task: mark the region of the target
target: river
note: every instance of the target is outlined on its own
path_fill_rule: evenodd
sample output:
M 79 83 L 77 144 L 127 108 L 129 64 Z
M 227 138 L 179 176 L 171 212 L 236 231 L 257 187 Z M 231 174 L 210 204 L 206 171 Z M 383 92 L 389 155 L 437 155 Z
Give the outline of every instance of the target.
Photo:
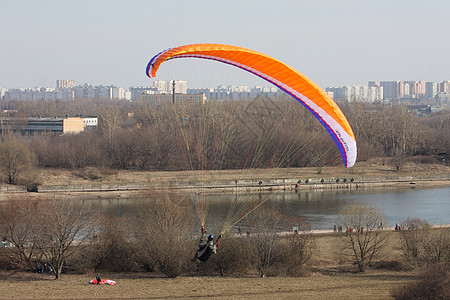
M 387 222 L 386 226 L 393 226 L 397 222 L 401 222 L 407 218 L 418 218 L 428 221 L 431 225 L 450 224 L 450 187 L 442 188 L 420 189 L 413 188 L 407 189 L 390 189 L 386 190 L 380 189 L 336 190 L 314 190 L 297 192 L 287 191 L 274 193 L 268 198 L 267 202 L 280 209 L 284 215 L 301 217 L 310 224 L 313 230 L 331 229 L 336 222 L 337 216 L 341 207 L 347 204 L 356 203 L 363 203 L 380 209 L 384 214 Z M 211 205 L 208 216 L 208 221 L 211 226 L 222 222 L 226 215 L 230 204 L 235 194 L 221 194 L 211 196 L 210 201 Z M 93 200 L 105 214 L 122 215 L 127 211 L 128 204 L 136 199 L 122 198 Z

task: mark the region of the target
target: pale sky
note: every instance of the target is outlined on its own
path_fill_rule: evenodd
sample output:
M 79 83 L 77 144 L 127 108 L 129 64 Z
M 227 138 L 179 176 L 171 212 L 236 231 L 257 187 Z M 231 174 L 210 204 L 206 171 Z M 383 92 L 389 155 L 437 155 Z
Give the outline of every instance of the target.
M 321 87 L 366 84 L 368 80 L 423 80 L 437 81 L 450 80 L 450 0 L 308 0 L 221 0 L 157 0 L 79 0 L 75 1 L 49 0 L 0 0 L 0 87 L 8 88 L 45 86 L 54 88 L 56 79 L 75 79 L 76 84 L 117 85 L 126 88 L 133 86 L 150 86 L 153 81 L 144 74 L 147 63 L 157 53 L 168 48 L 193 43 L 220 43 L 245 47 L 264 53 L 284 62 L 309 77 Z M 180 59 L 162 64 L 156 79 L 164 80 L 175 79 L 186 80 L 189 87 L 215 87 L 219 85 L 270 85 L 243 71 L 215 62 L 201 62 L 197 59 L 184 60 Z

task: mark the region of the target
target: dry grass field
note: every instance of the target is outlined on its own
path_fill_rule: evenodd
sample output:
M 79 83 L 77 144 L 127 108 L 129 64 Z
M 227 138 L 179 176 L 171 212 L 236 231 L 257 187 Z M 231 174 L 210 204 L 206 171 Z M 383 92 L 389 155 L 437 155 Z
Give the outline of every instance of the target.
M 168 279 L 145 274 L 104 274 L 104 278 L 109 277 L 117 281 L 117 285 L 111 286 L 102 285 L 98 286 L 87 284 L 95 275 L 66 275 L 55 281 L 49 277 L 44 277 L 28 274 L 3 274 L 0 281 L 1 293 L 0 298 L 5 299 L 184 299 L 199 298 L 228 299 L 385 299 L 391 299 L 390 294 L 392 288 L 410 281 L 414 278 L 405 272 L 369 272 L 365 274 L 357 274 L 349 273 L 332 276 L 318 275 L 308 277 L 292 278 L 279 277 L 271 278 L 238 278 L 216 277 L 181 277 L 173 279 Z
M 310 273 L 302 277 L 277 277 L 259 278 L 255 275 L 246 277 L 194 276 L 185 275 L 174 279 L 169 279 L 158 273 L 124 273 L 102 274 L 102 278 L 115 280 L 117 284 L 113 286 L 100 285 L 96 286 L 87 284 L 96 274 L 74 275 L 61 275 L 60 279 L 54 280 L 52 275 L 5 271 L 0 272 L 0 299 L 189 299 L 194 298 L 233 299 L 392 299 L 391 293 L 393 288 L 412 282 L 417 279 L 415 272 L 396 269 L 401 260 L 398 232 L 389 232 L 390 238 L 388 247 L 373 268 L 364 273 L 355 272 L 356 268 L 340 254 L 337 244 L 339 237 L 334 234 L 316 234 L 314 238 L 316 245 L 313 258 L 309 267 Z M 339 166 L 322 169 L 320 176 L 386 176 L 397 176 L 433 174 L 450 174 L 450 168 L 442 165 L 426 165 L 408 164 L 399 172 L 379 161 L 361 162 L 349 170 Z M 186 172 L 134 172 L 122 171 L 110 172 L 93 169 L 84 171 L 102 175 L 95 181 L 104 183 L 113 182 L 123 183 L 130 182 L 147 182 L 156 186 L 167 185 L 173 182 L 186 180 Z M 81 184 L 93 182 L 78 172 L 46 169 L 39 172 L 40 183 L 47 185 Z M 317 174 L 318 170 L 314 168 L 299 170 L 286 169 L 276 176 L 287 178 L 301 174 Z M 220 175 L 222 180 L 233 180 L 236 171 L 223 171 Z M 257 176 L 258 170 L 252 170 L 247 176 Z M 28 193 L 27 197 L 38 196 L 39 193 Z
M 41 185 L 55 185 L 86 184 L 94 182 L 101 183 L 147 183 L 151 186 L 170 186 L 179 182 L 191 181 L 198 175 L 201 182 L 200 176 L 213 177 L 217 180 L 224 181 L 233 181 L 237 178 L 240 179 L 255 179 L 266 178 L 275 179 L 279 178 L 324 177 L 376 177 L 405 176 L 441 174 L 450 174 L 450 167 L 445 165 L 437 164 L 406 163 L 399 171 L 381 159 L 372 159 L 371 161 L 359 162 L 351 168 L 347 169 L 341 165 L 337 166 L 330 166 L 322 168 L 308 167 L 310 168 L 293 168 L 266 170 L 261 169 L 237 170 L 213 170 L 214 174 L 204 174 L 208 171 L 189 172 L 183 171 L 173 172 L 168 172 L 162 171 L 154 172 L 118 170 L 112 171 L 93 168 L 87 168 L 83 170 L 49 169 L 42 169 L 38 171 L 37 179 Z
M 183 276 L 173 279 L 165 278 L 162 274 L 152 273 L 121 273 L 101 274 L 103 278 L 115 280 L 117 284 L 113 286 L 102 285 L 98 286 L 88 284 L 89 280 L 94 278 L 96 274 L 76 275 L 63 275 L 56 281 L 51 275 L 17 272 L 0 272 L 0 298 L 5 299 L 182 299 L 200 298 L 227 299 L 392 299 L 391 292 L 393 288 L 415 280 L 415 273 L 411 271 L 399 271 L 373 268 L 364 273 L 356 273 L 350 262 L 343 262 L 337 250 L 336 243 L 339 238 L 334 234 L 315 235 L 316 250 L 310 268 L 310 273 L 303 277 L 277 277 L 259 278 L 255 276 L 241 277 L 199 276 Z M 382 258 L 386 261 L 393 261 L 401 259 L 398 247 L 398 234 L 394 232 L 388 232 L 391 237 L 389 246 Z

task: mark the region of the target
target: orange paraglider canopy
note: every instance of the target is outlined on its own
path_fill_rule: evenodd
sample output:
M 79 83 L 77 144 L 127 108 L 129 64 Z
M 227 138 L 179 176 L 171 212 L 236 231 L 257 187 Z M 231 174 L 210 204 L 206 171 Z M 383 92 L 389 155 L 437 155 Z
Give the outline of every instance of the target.
M 274 58 L 256 51 L 240 47 L 220 44 L 192 44 L 169 49 L 161 52 L 152 58 L 147 66 L 147 75 L 154 78 L 158 69 L 164 61 L 177 58 L 199 58 L 213 60 L 221 62 L 235 66 L 250 72 L 272 83 L 292 96 L 308 108 L 323 125 L 332 137 L 341 152 L 341 156 L 346 167 L 352 167 L 356 161 L 357 151 L 355 137 L 351 128 L 346 118 L 340 109 L 330 96 L 311 80 L 293 68 Z

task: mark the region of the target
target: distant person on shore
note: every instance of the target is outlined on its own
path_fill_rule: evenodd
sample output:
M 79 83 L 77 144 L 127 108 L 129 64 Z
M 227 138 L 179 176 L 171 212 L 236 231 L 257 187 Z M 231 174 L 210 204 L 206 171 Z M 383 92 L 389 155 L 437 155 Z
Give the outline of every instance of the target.
M 41 266 L 38 261 L 37 263 L 36 261 L 35 267 L 35 271 L 36 273 L 40 273 L 41 271 Z
M 383 224 L 381 221 L 378 226 L 378 229 L 383 230 Z

